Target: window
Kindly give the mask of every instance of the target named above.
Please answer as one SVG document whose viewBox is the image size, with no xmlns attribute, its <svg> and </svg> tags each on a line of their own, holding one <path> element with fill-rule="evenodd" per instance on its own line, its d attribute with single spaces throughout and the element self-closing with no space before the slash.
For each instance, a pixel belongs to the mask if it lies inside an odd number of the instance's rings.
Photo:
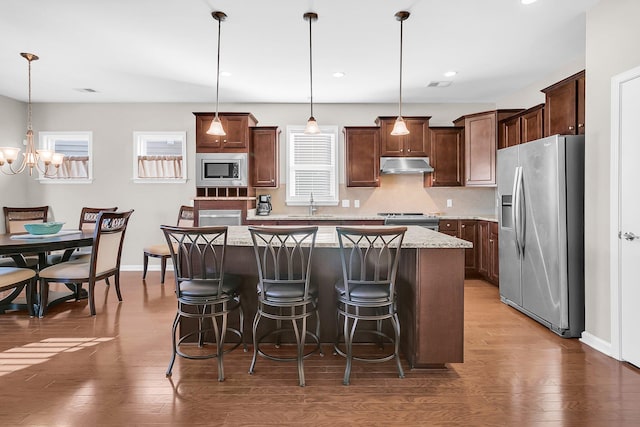
<svg viewBox="0 0 640 427">
<path fill-rule="evenodd" d="M 45 183 L 91 183 L 92 179 L 92 132 L 88 131 L 80 132 L 39 132 L 39 140 L 40 148 L 54 151 L 58 153 L 64 154 L 63 162 L 53 177 L 44 178 L 41 172 L 40 177 L 40 182 Z"/>
<path fill-rule="evenodd" d="M 134 183 L 186 183 L 186 132 L 134 132 L 134 157 L 133 161 Z"/>
<path fill-rule="evenodd" d="M 287 126 L 287 178 L 286 201 L 287 205 L 308 205 L 312 195 L 315 203 L 319 205 L 338 205 L 337 152 L 338 130 L 337 126 L 320 127 L 321 133 L 313 135 L 307 135 L 303 133 L 305 127 L 297 126 Z"/>
</svg>

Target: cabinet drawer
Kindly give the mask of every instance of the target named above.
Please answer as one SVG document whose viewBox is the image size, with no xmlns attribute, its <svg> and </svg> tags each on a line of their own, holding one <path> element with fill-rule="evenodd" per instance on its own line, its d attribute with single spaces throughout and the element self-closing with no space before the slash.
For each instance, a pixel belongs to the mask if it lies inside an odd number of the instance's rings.
<svg viewBox="0 0 640 427">
<path fill-rule="evenodd" d="M 448 232 L 446 233 L 444 234 L 451 234 L 449 232 L 453 232 L 457 233 L 459 229 L 459 221 L 457 220 L 440 220 L 439 223 L 439 231 L 444 233 L 444 232 Z"/>
</svg>

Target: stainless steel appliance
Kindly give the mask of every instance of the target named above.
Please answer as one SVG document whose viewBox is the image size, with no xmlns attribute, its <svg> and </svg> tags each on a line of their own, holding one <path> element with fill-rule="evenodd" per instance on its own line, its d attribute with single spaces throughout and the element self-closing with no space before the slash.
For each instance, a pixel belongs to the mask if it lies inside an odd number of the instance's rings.
<svg viewBox="0 0 640 427">
<path fill-rule="evenodd" d="M 498 150 L 497 165 L 499 220 L 499 286 L 501 300 L 543 324 L 559 335 L 565 337 L 579 337 L 584 328 L 584 137 L 555 135 L 538 140 Z"/>
<path fill-rule="evenodd" d="M 272 209 L 271 200 L 271 196 L 269 195 L 259 195 L 258 197 L 258 201 L 256 209 L 256 214 L 259 215 L 264 216 L 269 215 Z"/>
<path fill-rule="evenodd" d="M 248 184 L 248 153 L 196 153 L 196 187 L 246 187 Z"/>
<path fill-rule="evenodd" d="M 380 157 L 380 172 L 383 174 L 407 174 L 430 173 L 434 171 L 433 167 L 430 166 L 428 157 Z"/>
<path fill-rule="evenodd" d="M 209 226 L 226 225 L 230 226 L 242 224 L 242 210 L 200 210 L 198 216 L 199 226 Z"/>
<path fill-rule="evenodd" d="M 385 217 L 384 222 L 385 225 L 413 225 L 420 226 L 431 229 L 438 232 L 439 217 L 434 215 L 429 215 L 421 213 L 378 213 L 379 216 Z"/>
</svg>

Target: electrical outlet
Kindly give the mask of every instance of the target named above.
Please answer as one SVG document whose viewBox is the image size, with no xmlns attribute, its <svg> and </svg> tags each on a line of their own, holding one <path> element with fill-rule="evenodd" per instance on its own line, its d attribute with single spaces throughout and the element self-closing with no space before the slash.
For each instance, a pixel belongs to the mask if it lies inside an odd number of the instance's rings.
<svg viewBox="0 0 640 427">
<path fill-rule="evenodd" d="M 348 199 L 344 200 L 342 200 L 342 207 L 345 208 L 349 208 L 350 206 L 350 200 Z"/>
<path fill-rule="evenodd" d="M 453 202 L 452 199 L 447 199 L 446 203 L 446 207 L 451 208 L 453 206 Z"/>
<path fill-rule="evenodd" d="M 359 208 L 360 206 L 360 201 L 356 199 L 355 201 L 354 199 L 354 208 Z"/>
</svg>

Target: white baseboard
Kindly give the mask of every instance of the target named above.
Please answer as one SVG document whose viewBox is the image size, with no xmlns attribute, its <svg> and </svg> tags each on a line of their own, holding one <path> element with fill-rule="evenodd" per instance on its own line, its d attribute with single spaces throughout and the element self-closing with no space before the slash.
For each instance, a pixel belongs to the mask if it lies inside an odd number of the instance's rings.
<svg viewBox="0 0 640 427">
<path fill-rule="evenodd" d="M 585 331 L 584 331 L 580 339 L 581 342 L 606 355 L 614 358 L 611 343 L 603 340 L 600 338 Z"/>
<path fill-rule="evenodd" d="M 143 270 L 143 265 L 121 265 L 120 268 L 121 271 L 138 271 L 142 272 Z M 155 271 L 159 272 L 160 270 L 160 264 L 150 264 L 148 267 L 148 271 Z M 169 263 L 168 262 L 166 269 L 166 271 L 173 271 L 173 266 Z"/>
</svg>

